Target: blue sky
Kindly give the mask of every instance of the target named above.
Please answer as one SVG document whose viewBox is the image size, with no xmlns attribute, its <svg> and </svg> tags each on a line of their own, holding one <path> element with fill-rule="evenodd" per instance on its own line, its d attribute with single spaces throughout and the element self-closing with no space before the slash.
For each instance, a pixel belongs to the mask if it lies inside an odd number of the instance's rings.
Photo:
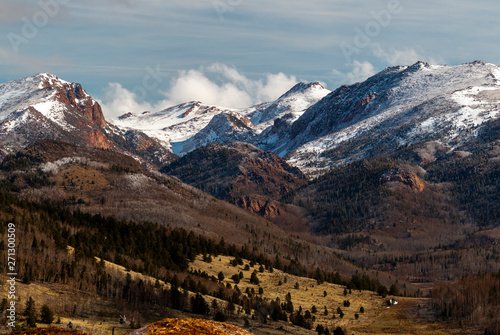
<svg viewBox="0 0 500 335">
<path fill-rule="evenodd" d="M 363 80 L 388 66 L 411 64 L 418 60 L 451 65 L 480 60 L 500 64 L 500 2 L 493 0 L 464 1 L 460 0 L 422 1 L 402 0 L 319 0 L 301 1 L 291 0 L 85 0 L 0 0 L 0 81 L 4 82 L 40 72 L 51 72 L 66 80 L 81 83 L 91 95 L 101 101 L 109 117 L 126 112 L 159 109 L 188 100 L 196 100 L 229 107 L 241 107 L 276 98 L 298 81 L 321 81 L 331 90 L 341 85 Z"/>
</svg>

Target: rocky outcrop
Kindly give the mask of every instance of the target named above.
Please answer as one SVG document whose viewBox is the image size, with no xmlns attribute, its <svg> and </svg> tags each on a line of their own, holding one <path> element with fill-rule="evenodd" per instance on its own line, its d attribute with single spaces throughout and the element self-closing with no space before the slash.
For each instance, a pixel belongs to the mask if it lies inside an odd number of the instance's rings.
<svg viewBox="0 0 500 335">
<path fill-rule="evenodd" d="M 280 216 L 281 212 L 280 207 L 281 207 L 279 203 L 270 199 L 259 197 L 246 196 L 237 200 L 236 203 L 238 206 L 249 211 L 253 213 L 258 214 L 268 219 L 273 219 Z"/>
<path fill-rule="evenodd" d="M 42 73 L 36 75 L 20 79 L 0 85 L 0 110 L 4 116 L 0 124 L 0 149 L 4 149 L 9 153 L 13 153 L 27 146 L 35 141 L 49 139 L 62 141 L 79 146 L 113 150 L 123 153 L 132 155 L 146 165 L 157 168 L 171 161 L 175 156 L 169 148 L 168 144 L 152 138 L 137 130 L 123 129 L 107 123 L 100 105 L 77 83 L 70 83 L 50 74 Z"/>
<path fill-rule="evenodd" d="M 387 182 L 395 182 L 403 184 L 410 188 L 413 191 L 417 193 L 421 192 L 425 189 L 425 185 L 423 181 L 415 174 L 404 170 L 400 168 L 396 168 L 388 171 L 382 175 L 381 180 Z"/>
<path fill-rule="evenodd" d="M 80 84 L 76 83 L 67 83 L 65 84 L 52 87 L 48 86 L 47 89 L 57 89 L 57 96 L 60 101 L 65 104 L 74 107 L 82 116 L 91 121 L 99 127 L 103 128 L 107 126 L 102 110 L 101 106 L 87 94 Z"/>
</svg>

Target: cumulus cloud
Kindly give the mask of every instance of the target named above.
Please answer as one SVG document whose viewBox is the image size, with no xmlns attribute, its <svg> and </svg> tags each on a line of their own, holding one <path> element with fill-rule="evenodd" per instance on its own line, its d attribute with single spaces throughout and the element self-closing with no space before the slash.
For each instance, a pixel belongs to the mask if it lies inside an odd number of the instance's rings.
<svg viewBox="0 0 500 335">
<path fill-rule="evenodd" d="M 171 82 L 168 90 L 161 93 L 165 98 L 153 103 L 141 100 L 138 93 L 145 88 L 126 89 L 120 83 L 110 83 L 104 91 L 104 95 L 100 102 L 107 117 L 116 117 L 130 112 L 137 113 L 145 110 L 156 111 L 178 104 L 190 101 L 200 101 L 205 104 L 231 108 L 242 108 L 249 107 L 255 104 L 274 100 L 287 91 L 297 83 L 297 78 L 281 73 L 264 75 L 258 79 L 249 78 L 234 68 L 221 63 L 216 63 L 209 66 L 180 72 Z"/>
<path fill-rule="evenodd" d="M 116 117 L 131 112 L 138 112 L 152 109 L 152 105 L 147 102 L 138 102 L 139 99 L 136 93 L 128 90 L 118 83 L 111 83 L 105 88 L 103 99 L 97 99 L 107 117 Z"/>
<path fill-rule="evenodd" d="M 361 82 L 372 76 L 377 72 L 374 66 L 370 62 L 364 61 L 366 62 L 361 62 L 354 60 L 352 64 L 348 66 L 353 70 L 346 72 L 342 72 L 338 70 L 334 69 L 332 73 L 339 81 L 345 84 L 352 84 L 357 82 Z"/>
</svg>

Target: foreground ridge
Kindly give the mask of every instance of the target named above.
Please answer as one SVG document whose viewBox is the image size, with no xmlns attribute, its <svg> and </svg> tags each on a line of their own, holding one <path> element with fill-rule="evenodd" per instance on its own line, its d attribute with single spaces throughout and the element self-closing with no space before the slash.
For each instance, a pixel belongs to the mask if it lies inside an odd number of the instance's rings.
<svg viewBox="0 0 500 335">
<path fill-rule="evenodd" d="M 138 330 L 129 333 L 129 335 L 167 334 L 177 335 L 210 335 L 214 334 L 221 335 L 250 335 L 252 334 L 238 327 L 224 323 L 213 321 L 197 319 L 164 319 L 164 320 L 156 322 Z"/>
</svg>

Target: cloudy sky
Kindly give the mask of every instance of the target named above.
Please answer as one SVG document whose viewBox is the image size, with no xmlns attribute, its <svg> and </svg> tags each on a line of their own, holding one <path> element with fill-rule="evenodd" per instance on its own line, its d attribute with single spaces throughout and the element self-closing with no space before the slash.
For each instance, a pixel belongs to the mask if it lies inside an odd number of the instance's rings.
<svg viewBox="0 0 500 335">
<path fill-rule="evenodd" d="M 298 81 L 320 81 L 330 89 L 363 80 L 388 66 L 412 64 L 418 60 L 451 65 L 480 60 L 500 64 L 500 3 L 496 0 L 465 1 L 461 0 L 300 0 L 88 0 L 0 0 L 0 83 L 41 72 L 50 72 L 66 80 L 81 83 L 91 95 L 101 101 L 109 118 L 130 111 L 156 110 L 178 103 L 193 100 L 229 107 L 243 107 L 277 98 Z"/>
</svg>

